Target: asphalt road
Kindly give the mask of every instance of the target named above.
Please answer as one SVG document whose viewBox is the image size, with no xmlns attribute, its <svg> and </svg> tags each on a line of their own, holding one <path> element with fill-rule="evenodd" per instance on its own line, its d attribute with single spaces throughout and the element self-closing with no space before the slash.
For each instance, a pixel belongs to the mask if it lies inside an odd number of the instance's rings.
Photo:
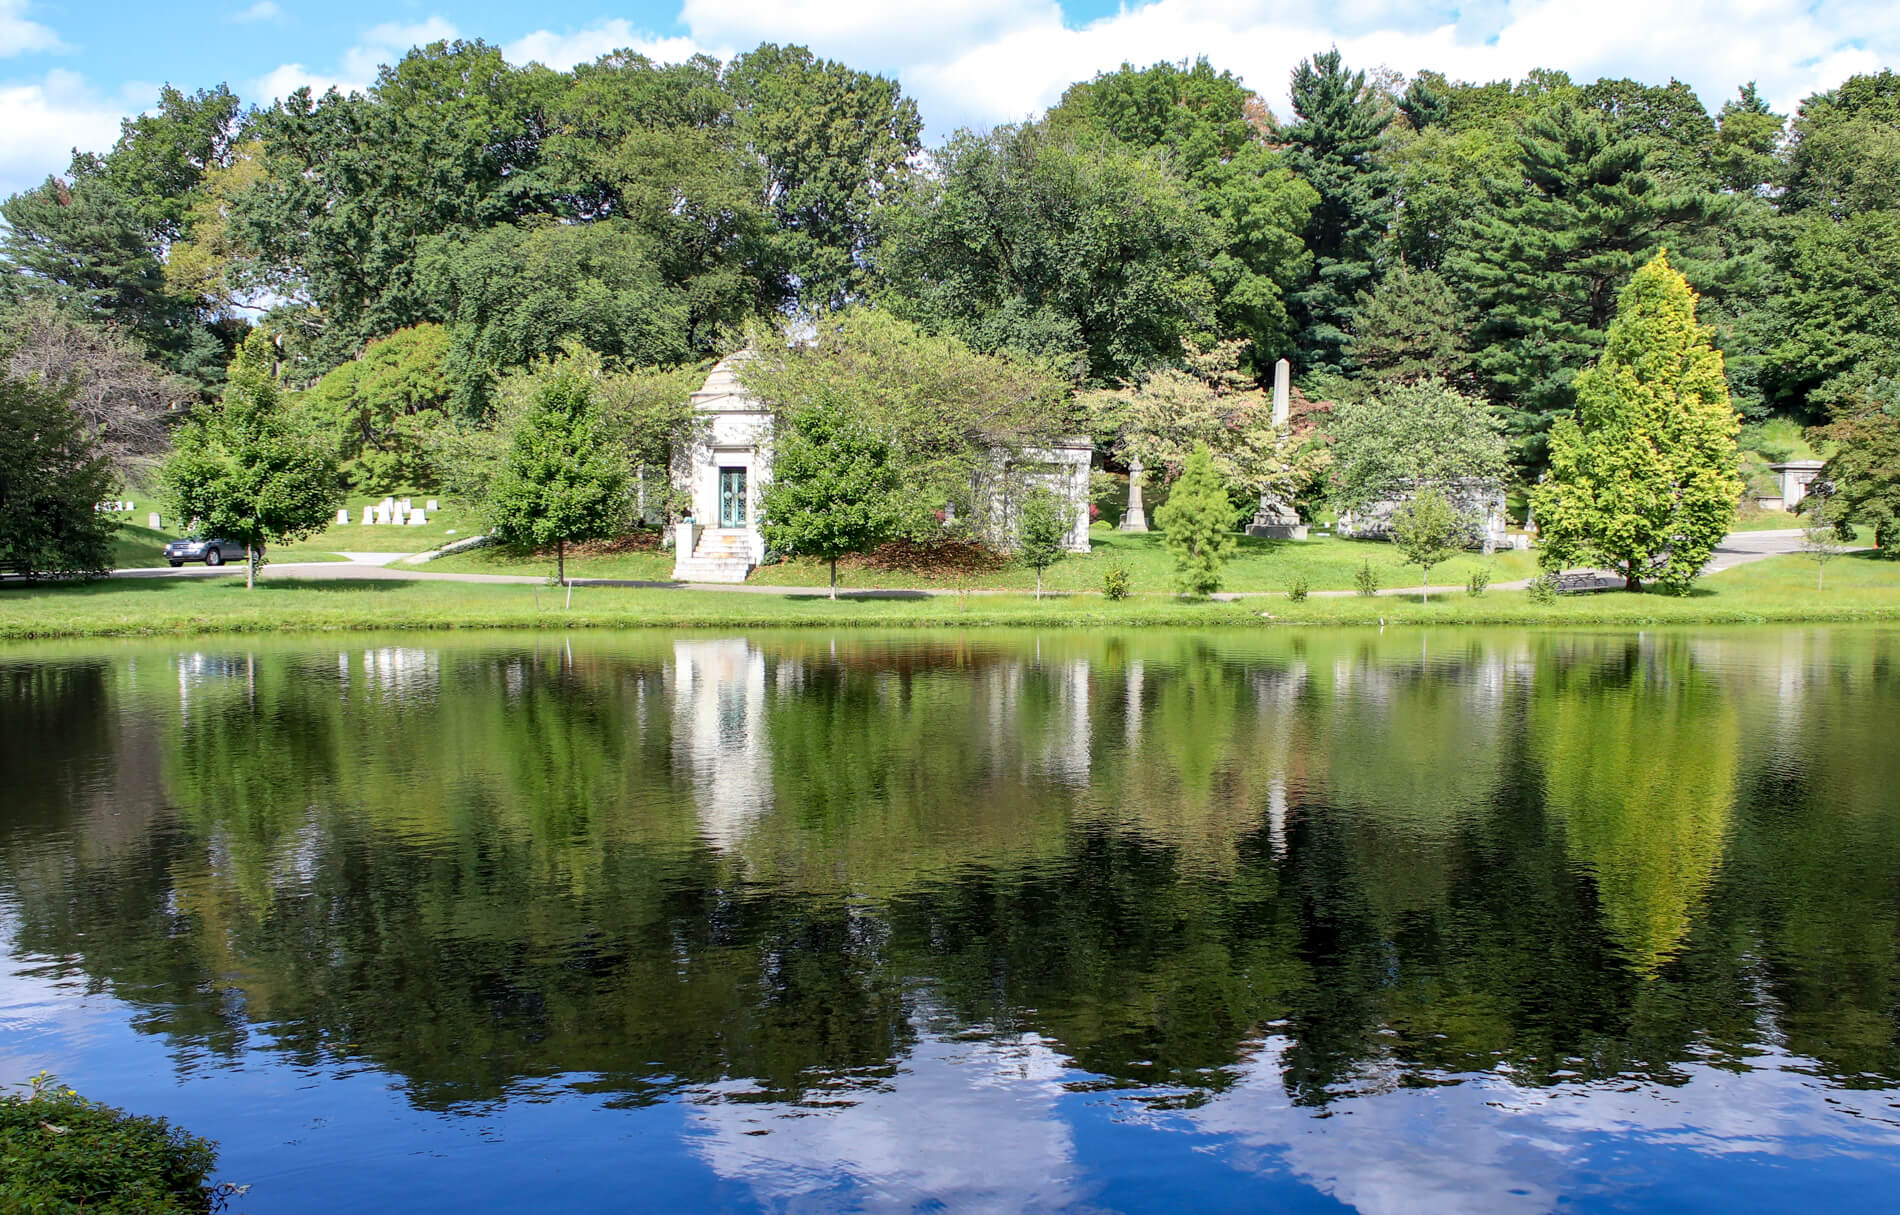
<svg viewBox="0 0 1900 1215">
<path fill-rule="evenodd" d="M 399 562 L 410 554 L 345 553 L 346 561 L 269 563 L 264 569 L 269 576 L 292 576 L 300 580 L 389 580 L 534 585 L 549 581 L 539 576 L 436 572 Z M 1803 534 L 1799 529 L 1731 533 L 1717 547 L 1704 573 L 1712 573 L 1771 557 L 1800 551 Z M 571 578 L 574 586 L 707 590 L 768 595 L 808 595 L 825 593 L 823 587 L 746 584 L 707 584 L 615 579 Z M 114 570 L 111 576 L 127 578 L 206 578 L 243 576 L 244 566 L 241 561 L 214 568 L 199 565 Z M 866 590 L 839 590 L 840 598 L 910 598 L 963 594 L 1017 594 L 1021 591 L 960 591 L 941 589 Z M 1622 579 L 1605 571 L 1572 571 L 1576 573 L 1597 573 L 1604 585 L 1620 585 Z M 1225 592 L 1214 597 L 1230 600 L 1280 592 Z M 1414 594 L 1418 586 L 1381 589 L 1381 595 Z M 1494 584 L 1494 589 L 1524 589 L 1528 580 Z M 1350 596 L 1356 591 L 1312 591 L 1313 596 Z M 1464 589 L 1456 586 L 1432 586 L 1432 594 Z"/>
</svg>

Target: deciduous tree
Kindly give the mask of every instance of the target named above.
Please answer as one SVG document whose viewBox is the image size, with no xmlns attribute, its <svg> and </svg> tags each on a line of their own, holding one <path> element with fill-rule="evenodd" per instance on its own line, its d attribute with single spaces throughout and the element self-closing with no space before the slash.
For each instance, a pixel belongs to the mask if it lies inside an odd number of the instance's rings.
<svg viewBox="0 0 1900 1215">
<path fill-rule="evenodd" d="M 160 480 L 175 515 L 215 536 L 243 543 L 247 549 L 247 587 L 254 587 L 266 544 L 295 540 L 324 529 L 341 494 L 335 462 L 324 439 L 300 429 L 289 415 L 271 373 L 272 351 L 266 336 L 256 331 L 245 342 L 230 371 L 222 401 L 198 408 L 176 435 L 173 453 L 160 468 Z"/>
<path fill-rule="evenodd" d="M 901 481 L 892 445 L 872 422 L 844 401 L 823 397 L 804 406 L 781 422 L 775 434 L 771 479 L 763 494 L 761 525 L 766 544 L 780 552 L 814 556 L 827 561 L 830 569 L 829 597 L 836 599 L 836 562 L 840 556 L 869 549 L 891 536 L 900 513 L 897 497 Z"/>
<path fill-rule="evenodd" d="M 626 523 L 629 511 L 627 460 L 623 449 L 613 442 L 594 401 L 592 385 L 576 367 L 557 367 L 542 381 L 527 408 L 511 423 L 506 451 L 483 505 L 497 537 L 508 543 L 557 549 L 556 581 L 565 584 L 565 545 L 571 541 L 610 538 Z"/>
<path fill-rule="evenodd" d="M 1020 505 L 1016 540 L 1018 557 L 1036 571 L 1036 598 L 1040 599 L 1044 570 L 1064 557 L 1066 540 L 1075 520 L 1075 507 L 1045 487 L 1035 487 L 1025 495 Z"/>
<path fill-rule="evenodd" d="M 0 563 L 31 576 L 104 573 L 108 569 L 116 519 L 96 509 L 117 484 L 109 457 L 99 449 L 94 430 L 72 405 L 73 385 L 9 373 L 0 374 Z"/>
</svg>

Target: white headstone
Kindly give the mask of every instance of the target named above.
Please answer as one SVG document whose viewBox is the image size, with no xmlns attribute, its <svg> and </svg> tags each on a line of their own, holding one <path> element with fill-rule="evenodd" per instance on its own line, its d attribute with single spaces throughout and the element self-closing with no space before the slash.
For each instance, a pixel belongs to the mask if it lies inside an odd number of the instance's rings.
<svg viewBox="0 0 1900 1215">
<path fill-rule="evenodd" d="M 418 526 L 425 525 L 427 521 L 425 512 L 419 509 L 415 509 L 409 513 L 407 523 L 411 526 Z"/>
<path fill-rule="evenodd" d="M 410 499 L 404 498 L 398 503 L 399 513 L 406 516 L 412 508 L 412 503 Z"/>
<path fill-rule="evenodd" d="M 1272 423 L 1276 428 L 1285 427 L 1288 421 L 1290 409 L 1290 362 L 1283 357 L 1275 363 L 1272 405 Z"/>
<path fill-rule="evenodd" d="M 339 508 L 337 512 L 336 523 L 340 525 L 347 525 L 350 521 L 348 508 Z"/>
<path fill-rule="evenodd" d="M 394 498 L 386 496 L 380 504 L 380 508 L 384 511 L 392 509 L 394 505 Z"/>
<path fill-rule="evenodd" d="M 374 508 L 371 506 L 366 506 L 360 514 L 360 524 L 364 526 L 372 525 L 373 521 L 373 512 Z"/>
<path fill-rule="evenodd" d="M 433 513 L 439 509 L 438 499 L 428 499 L 426 502 L 426 510 Z"/>
<path fill-rule="evenodd" d="M 148 528 L 152 530 L 161 530 L 161 516 L 157 513 L 148 513 Z"/>
</svg>

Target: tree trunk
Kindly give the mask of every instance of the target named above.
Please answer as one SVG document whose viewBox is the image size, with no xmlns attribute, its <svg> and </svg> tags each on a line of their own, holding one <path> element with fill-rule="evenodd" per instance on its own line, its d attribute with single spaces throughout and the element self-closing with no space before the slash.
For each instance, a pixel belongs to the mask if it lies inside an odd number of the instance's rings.
<svg viewBox="0 0 1900 1215">
<path fill-rule="evenodd" d="M 564 539 L 557 540 L 557 580 L 559 584 L 565 585 L 564 558 Z"/>
<path fill-rule="evenodd" d="M 830 580 L 829 589 L 829 599 L 836 601 L 836 557 L 834 556 L 829 559 Z"/>
<path fill-rule="evenodd" d="M 245 557 L 247 581 L 247 590 L 253 590 L 255 586 L 255 579 L 257 564 L 252 546 L 247 545 L 245 551 Z"/>
<path fill-rule="evenodd" d="M 1043 572 L 1041 567 L 1037 567 L 1037 577 L 1035 594 L 1035 598 L 1039 601 L 1042 591 L 1042 586 Z"/>
<path fill-rule="evenodd" d="M 1421 592 L 1422 602 L 1429 603 L 1429 567 L 1423 567 L 1421 575 Z"/>
<path fill-rule="evenodd" d="M 1626 582 L 1625 590 L 1631 592 L 1637 592 L 1641 590 L 1641 582 L 1633 565 L 1628 565 L 1624 570 Z"/>
<path fill-rule="evenodd" d="M 1824 590 L 1824 564 L 1817 562 L 1817 591 Z"/>
</svg>

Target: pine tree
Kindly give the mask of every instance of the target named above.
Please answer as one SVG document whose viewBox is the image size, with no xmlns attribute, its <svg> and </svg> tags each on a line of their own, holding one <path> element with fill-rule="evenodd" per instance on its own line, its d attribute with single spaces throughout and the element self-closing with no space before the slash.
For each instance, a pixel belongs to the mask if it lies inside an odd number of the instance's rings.
<svg viewBox="0 0 1900 1215">
<path fill-rule="evenodd" d="M 1220 588 L 1222 567 L 1234 549 L 1234 511 L 1208 448 L 1202 443 L 1190 455 L 1179 478 L 1171 485 L 1168 499 L 1156 512 L 1156 520 L 1175 559 L 1175 585 L 1180 594 L 1207 596 Z"/>
<path fill-rule="evenodd" d="M 1367 87 L 1364 73 L 1346 71 L 1337 48 L 1311 57 L 1294 71 L 1291 87 L 1293 111 L 1298 120 L 1283 130 L 1289 166 L 1319 193 L 1319 205 L 1312 210 L 1306 232 L 1307 244 L 1315 259 L 1314 275 L 1307 285 L 1290 297 L 1300 329 L 1299 344 L 1307 370 L 1339 370 L 1344 361 L 1342 347 L 1356 296 L 1370 285 L 1375 275 L 1374 251 L 1389 224 L 1392 175 L 1376 153 L 1396 111 L 1380 94 Z"/>
<path fill-rule="evenodd" d="M 1470 315 L 1448 283 L 1434 271 L 1413 269 L 1401 264 L 1385 276 L 1376 291 L 1361 292 L 1356 300 L 1346 353 L 1369 377 L 1383 382 L 1412 383 L 1434 378 L 1468 386 L 1473 359 L 1464 343 L 1470 330 Z"/>
<path fill-rule="evenodd" d="M 1512 432 L 1527 440 L 1525 454 L 1534 459 L 1552 419 L 1573 407 L 1575 375 L 1602 349 L 1604 330 L 1616 312 L 1619 286 L 1674 233 L 1697 227 L 1711 215 L 1713 196 L 1691 189 L 1669 192 L 1649 168 L 1645 144 L 1637 138 L 1619 138 L 1600 116 L 1565 100 L 1536 113 L 1518 138 L 1520 179 L 1502 183 L 1447 268 L 1447 276 L 1468 285 L 1482 313 L 1472 339 L 1480 374 Z"/>
<path fill-rule="evenodd" d="M 630 515 L 629 472 L 624 448 L 613 441 L 601 417 L 589 381 L 577 368 L 565 367 L 550 376 L 514 426 L 507 455 L 488 495 L 487 510 L 497 536 L 508 543 L 557 548 L 556 580 L 565 585 L 565 545 L 570 541 L 608 538 L 617 532 Z"/>
<path fill-rule="evenodd" d="M 1555 570 L 1578 564 L 1604 564 L 1622 573 L 1632 591 L 1648 577 L 1669 593 L 1684 594 L 1732 522 L 1742 486 L 1736 474 L 1738 420 L 1729 399 L 1721 355 L 1712 346 L 1710 332 L 1695 319 L 1696 294 L 1660 251 L 1624 288 L 1602 359 L 1577 377 L 1578 417 L 1559 421 L 1551 430 L 1551 475 L 1532 492 L 1536 517 L 1542 529 L 1545 567 Z"/>
</svg>

